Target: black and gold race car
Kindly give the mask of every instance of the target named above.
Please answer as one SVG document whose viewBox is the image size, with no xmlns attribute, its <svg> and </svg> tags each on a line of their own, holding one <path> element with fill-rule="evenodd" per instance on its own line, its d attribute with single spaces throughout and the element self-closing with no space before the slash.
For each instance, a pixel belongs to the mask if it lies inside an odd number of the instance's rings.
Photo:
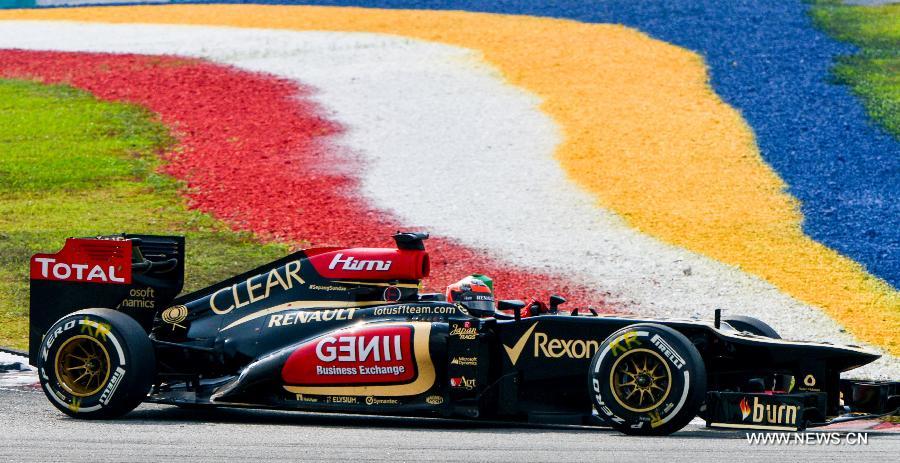
<svg viewBox="0 0 900 463">
<path fill-rule="evenodd" d="M 631 434 L 670 434 L 700 415 L 710 426 L 798 430 L 852 410 L 879 413 L 897 406 L 898 382 L 841 382 L 840 373 L 871 362 L 878 356 L 859 347 L 784 340 L 767 324 L 747 316 L 722 317 L 716 311 L 714 320 L 661 320 L 561 310 L 564 299 L 555 295 L 549 302 L 498 301 L 495 310 L 475 312 L 464 300 L 448 301 L 442 294 L 420 294 L 420 282 L 430 274 L 424 233 L 397 233 L 396 248 L 320 248 L 304 250 L 196 292 L 178 296 L 183 284 L 184 238 L 175 236 L 124 235 L 68 240 L 60 253 L 35 255 L 31 261 L 31 363 L 38 367 L 41 384 L 50 402 L 66 414 L 81 418 L 114 418 L 146 402 L 191 406 L 245 406 L 299 410 L 603 425 Z"/>
</svg>

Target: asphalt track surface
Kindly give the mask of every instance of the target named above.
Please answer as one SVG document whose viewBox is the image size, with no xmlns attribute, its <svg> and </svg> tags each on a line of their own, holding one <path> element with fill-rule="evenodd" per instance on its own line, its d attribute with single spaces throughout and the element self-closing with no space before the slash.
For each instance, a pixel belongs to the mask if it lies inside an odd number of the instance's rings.
<svg viewBox="0 0 900 463">
<path fill-rule="evenodd" d="M 610 430 L 556 426 L 523 426 L 477 423 L 454 420 L 419 419 L 233 409 L 185 410 L 176 407 L 145 404 L 122 419 L 111 421 L 81 421 L 69 418 L 52 408 L 40 390 L 0 389 L 0 415 L 3 419 L 0 434 L 0 461 L 215 461 L 492 461 L 618 461 L 622 462 L 719 461 L 739 462 L 754 461 L 828 462 L 833 461 L 893 461 L 900 452 L 900 435 L 870 433 L 868 445 L 784 445 L 750 446 L 744 432 L 714 431 L 695 424 L 672 436 L 648 438 L 629 437 Z"/>
</svg>

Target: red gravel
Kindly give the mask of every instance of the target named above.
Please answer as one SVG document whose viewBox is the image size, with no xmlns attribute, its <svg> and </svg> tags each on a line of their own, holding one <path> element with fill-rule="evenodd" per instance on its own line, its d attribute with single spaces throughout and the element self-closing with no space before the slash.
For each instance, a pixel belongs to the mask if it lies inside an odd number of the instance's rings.
<svg viewBox="0 0 900 463">
<path fill-rule="evenodd" d="M 92 93 L 101 99 L 139 104 L 158 114 L 178 140 L 178 147 L 165 155 L 164 172 L 186 182 L 189 206 L 213 215 L 238 230 L 249 230 L 264 240 L 316 245 L 369 246 L 394 246 L 389 235 L 404 227 L 390 215 L 370 207 L 358 193 L 358 180 L 354 173 L 365 167 L 356 159 L 330 142 L 343 128 L 327 118 L 309 98 L 315 91 L 290 81 L 192 59 L 164 56 L 127 55 L 0 50 L 0 76 L 35 79 L 49 83 L 66 83 Z M 473 271 L 493 276 L 500 297 L 523 298 L 532 295 L 546 298 L 549 288 L 580 304 L 601 304 L 603 295 L 558 277 L 516 269 L 484 257 L 482 253 L 439 237 L 427 241 L 432 259 L 432 275 L 426 283 L 435 291 Z"/>
</svg>

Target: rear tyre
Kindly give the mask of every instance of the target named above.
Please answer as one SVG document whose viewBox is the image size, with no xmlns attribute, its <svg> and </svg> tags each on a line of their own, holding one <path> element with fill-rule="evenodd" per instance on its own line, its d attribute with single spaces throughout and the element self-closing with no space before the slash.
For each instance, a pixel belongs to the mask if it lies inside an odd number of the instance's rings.
<svg viewBox="0 0 900 463">
<path fill-rule="evenodd" d="M 758 336 L 762 336 L 774 339 L 781 339 L 780 335 L 772 327 L 761 320 L 750 316 L 735 315 L 724 318 L 723 320 L 734 328 L 740 331 L 744 331 Z"/>
<path fill-rule="evenodd" d="M 78 418 L 93 419 L 112 418 L 124 415 L 139 405 L 147 396 L 155 377 L 155 355 L 147 334 L 134 319 L 118 311 L 107 309 L 86 309 L 67 315 L 55 323 L 46 333 L 41 346 L 37 364 L 41 385 L 50 402 L 65 414 Z"/>
<path fill-rule="evenodd" d="M 635 324 L 624 328 L 612 334 L 601 344 L 590 365 L 589 384 L 593 404 L 601 418 L 614 428 L 626 434 L 639 435 L 667 435 L 679 430 L 688 424 L 697 414 L 705 396 L 706 388 L 706 372 L 704 362 L 694 345 L 682 334 L 666 326 L 654 324 Z"/>
</svg>

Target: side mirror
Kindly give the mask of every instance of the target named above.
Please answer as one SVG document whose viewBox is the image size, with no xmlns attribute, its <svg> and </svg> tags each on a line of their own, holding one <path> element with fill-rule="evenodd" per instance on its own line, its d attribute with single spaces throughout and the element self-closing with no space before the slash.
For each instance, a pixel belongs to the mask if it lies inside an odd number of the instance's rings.
<svg viewBox="0 0 900 463">
<path fill-rule="evenodd" d="M 498 300 L 498 309 L 503 310 L 520 310 L 526 306 L 526 302 L 519 300 Z"/>
<path fill-rule="evenodd" d="M 415 250 L 425 250 L 424 240 L 428 239 L 429 235 L 427 232 L 402 232 L 398 231 L 393 237 L 397 245 L 398 249 Z"/>
<path fill-rule="evenodd" d="M 557 295 L 551 295 L 549 299 L 549 310 L 552 314 L 558 312 L 558 307 L 566 302 L 566 299 L 561 296 Z"/>
<path fill-rule="evenodd" d="M 766 389 L 764 380 L 761 378 L 753 378 L 748 381 L 747 387 L 747 391 L 751 393 L 763 393 Z"/>
<path fill-rule="evenodd" d="M 521 319 L 521 309 L 526 307 L 526 303 L 520 300 L 499 300 L 497 304 L 498 304 L 498 309 L 502 311 L 508 310 L 512 310 L 517 321 Z"/>
</svg>

